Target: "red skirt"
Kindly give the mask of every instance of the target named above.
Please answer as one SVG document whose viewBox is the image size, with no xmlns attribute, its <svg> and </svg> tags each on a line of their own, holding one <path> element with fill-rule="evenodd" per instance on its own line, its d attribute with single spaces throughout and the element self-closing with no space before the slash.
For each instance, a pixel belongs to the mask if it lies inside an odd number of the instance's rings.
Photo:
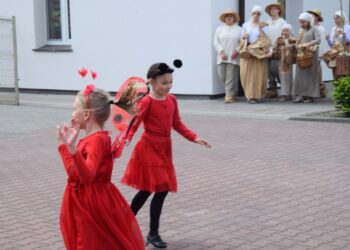
<svg viewBox="0 0 350 250">
<path fill-rule="evenodd" d="M 173 192 L 177 192 L 177 183 L 175 170 L 172 159 L 172 153 L 171 140 L 170 136 L 164 137 L 151 134 L 144 132 L 141 138 L 134 148 L 133 152 L 121 181 L 121 183 L 139 190 L 151 192 L 163 192 L 168 191 Z"/>
<path fill-rule="evenodd" d="M 66 249 L 73 250 L 87 249 L 92 250 L 110 249 L 117 250 L 141 250 L 145 249 L 143 238 L 139 227 L 135 217 L 127 202 L 113 183 L 93 183 L 89 185 L 80 185 L 76 183 L 68 183 L 63 199 L 60 216 L 60 225 Z"/>
</svg>

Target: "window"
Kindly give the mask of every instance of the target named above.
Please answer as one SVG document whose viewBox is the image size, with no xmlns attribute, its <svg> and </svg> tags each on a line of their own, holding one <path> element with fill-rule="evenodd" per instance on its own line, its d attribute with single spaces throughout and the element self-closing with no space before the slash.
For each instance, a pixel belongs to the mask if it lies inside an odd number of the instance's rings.
<svg viewBox="0 0 350 250">
<path fill-rule="evenodd" d="M 71 36 L 70 15 L 70 0 L 47 0 L 47 33 L 48 35 L 47 39 L 49 44 L 62 45 L 70 43 Z"/>
</svg>

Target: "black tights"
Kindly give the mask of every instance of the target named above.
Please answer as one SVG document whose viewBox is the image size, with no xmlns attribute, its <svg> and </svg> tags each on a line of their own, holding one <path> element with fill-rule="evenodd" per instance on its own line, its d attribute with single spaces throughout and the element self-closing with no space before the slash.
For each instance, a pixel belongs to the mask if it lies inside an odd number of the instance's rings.
<svg viewBox="0 0 350 250">
<path fill-rule="evenodd" d="M 153 236 L 158 235 L 159 223 L 161 213 L 164 201 L 168 193 L 169 192 L 157 192 L 159 193 L 155 193 L 152 199 L 150 207 L 150 235 Z M 137 213 L 142 207 L 148 198 L 151 194 L 150 192 L 144 191 L 139 191 L 134 197 L 131 204 L 131 208 L 135 215 L 137 214 Z"/>
</svg>

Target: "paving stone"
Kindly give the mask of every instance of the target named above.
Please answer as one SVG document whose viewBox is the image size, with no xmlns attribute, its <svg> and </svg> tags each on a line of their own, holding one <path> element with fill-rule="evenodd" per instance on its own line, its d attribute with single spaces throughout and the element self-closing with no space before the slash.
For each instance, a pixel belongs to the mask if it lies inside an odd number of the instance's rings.
<svg viewBox="0 0 350 250">
<path fill-rule="evenodd" d="M 279 102 L 266 100 L 257 105 L 250 105 L 241 100 L 232 105 L 224 105 L 222 100 L 179 100 L 180 112 L 187 125 L 212 144 L 211 150 L 185 140 L 174 131 L 173 136 L 173 152 L 179 185 L 178 193 L 169 195 L 165 202 L 161 220 L 160 232 L 169 245 L 168 249 L 218 249 L 265 249 L 270 250 L 301 249 L 350 249 L 350 209 L 349 162 L 350 132 L 348 124 L 340 123 L 290 121 L 289 117 L 334 109 L 329 100 L 322 99 L 311 105 L 280 104 Z M 51 250 L 64 248 L 59 226 L 59 211 L 66 181 L 66 176 L 57 152 L 55 137 L 55 125 L 70 118 L 73 96 L 37 95 L 21 95 L 21 106 L 0 106 L 0 122 L 0 249 L 40 249 Z M 120 179 L 135 144 L 141 133 L 141 129 L 115 165 L 112 179 L 129 202 L 137 191 L 120 184 Z M 149 229 L 149 200 L 136 217 L 145 236 Z M 109 123 L 106 129 L 113 129 Z"/>
</svg>

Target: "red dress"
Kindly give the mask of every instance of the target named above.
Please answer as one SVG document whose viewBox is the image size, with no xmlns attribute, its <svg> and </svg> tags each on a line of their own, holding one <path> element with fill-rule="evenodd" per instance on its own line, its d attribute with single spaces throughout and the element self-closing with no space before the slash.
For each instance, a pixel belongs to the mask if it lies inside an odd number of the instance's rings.
<svg viewBox="0 0 350 250">
<path fill-rule="evenodd" d="M 99 250 L 103 249 L 124 250 L 134 250 L 145 249 L 142 235 L 134 215 L 127 202 L 113 183 L 111 183 L 111 178 L 113 167 L 113 162 L 111 150 L 111 141 L 107 131 L 99 131 L 84 138 L 78 143 L 77 152 L 72 156 L 69 152 L 67 147 L 64 143 L 58 148 L 64 164 L 68 177 L 68 182 L 65 191 L 62 203 L 60 217 L 60 225 L 65 245 L 67 249 L 80 249 Z"/>
<path fill-rule="evenodd" d="M 147 96 L 140 101 L 138 105 L 138 112 L 136 120 L 129 133 L 128 140 L 130 141 L 142 121 L 144 125 L 144 131 L 140 139 L 134 149 L 121 182 L 126 185 L 133 187 L 139 190 L 151 192 L 162 192 L 166 191 L 177 192 L 177 185 L 175 169 L 173 163 L 172 156 L 171 137 L 170 137 L 172 127 L 179 133 L 190 141 L 194 141 L 198 136 L 185 126 L 180 117 L 176 97 L 168 93 L 165 100 L 157 100 Z"/>
</svg>

